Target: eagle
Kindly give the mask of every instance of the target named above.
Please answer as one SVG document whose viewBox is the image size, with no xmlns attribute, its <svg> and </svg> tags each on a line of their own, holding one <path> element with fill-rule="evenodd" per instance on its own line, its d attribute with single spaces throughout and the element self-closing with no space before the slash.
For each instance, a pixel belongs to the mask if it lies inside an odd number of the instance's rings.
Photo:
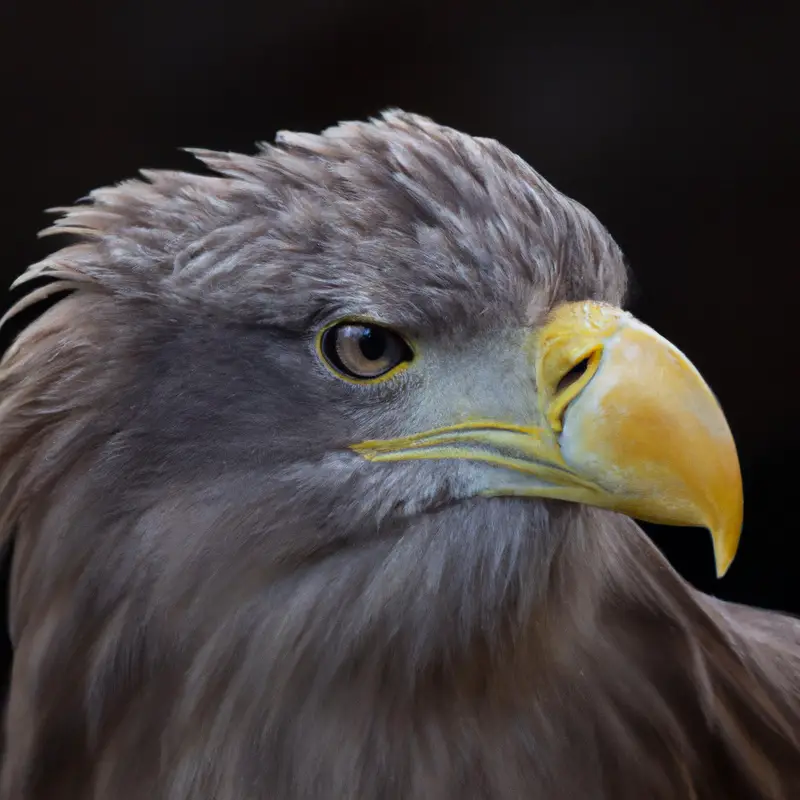
<svg viewBox="0 0 800 800">
<path fill-rule="evenodd" d="M 13 341 L 0 366 L 0 532 L 11 553 L 8 624 L 14 654 L 4 716 L 0 799 L 5 800 L 793 800 L 800 797 L 800 620 L 702 595 L 678 575 L 634 520 L 707 530 L 720 576 L 735 556 L 743 518 L 742 480 L 733 436 L 715 395 L 684 353 L 624 309 L 627 268 L 620 249 L 596 218 L 497 141 L 471 136 L 417 115 L 393 109 L 368 121 L 340 123 L 318 135 L 283 132 L 251 154 L 191 150 L 206 168 L 196 173 L 154 170 L 62 209 L 50 233 L 72 235 L 68 243 L 17 279 L 27 289 L 5 319 L 57 296 Z"/>
</svg>

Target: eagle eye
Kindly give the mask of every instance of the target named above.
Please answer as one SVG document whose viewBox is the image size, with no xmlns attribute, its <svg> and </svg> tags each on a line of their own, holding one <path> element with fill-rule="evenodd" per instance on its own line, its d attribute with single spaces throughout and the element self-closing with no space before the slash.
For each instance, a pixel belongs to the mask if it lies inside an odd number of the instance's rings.
<svg viewBox="0 0 800 800">
<path fill-rule="evenodd" d="M 339 375 L 349 379 L 361 382 L 368 382 L 390 376 L 400 367 L 410 362 L 413 356 L 411 349 L 404 339 L 396 333 L 384 327 L 370 323 L 350 322 L 341 322 L 324 330 L 320 336 L 318 349 L 325 363 Z"/>
</svg>

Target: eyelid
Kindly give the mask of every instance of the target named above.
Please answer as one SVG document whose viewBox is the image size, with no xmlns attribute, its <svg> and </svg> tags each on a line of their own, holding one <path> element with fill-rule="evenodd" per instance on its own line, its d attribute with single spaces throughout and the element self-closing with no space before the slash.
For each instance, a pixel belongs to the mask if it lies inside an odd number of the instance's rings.
<svg viewBox="0 0 800 800">
<path fill-rule="evenodd" d="M 334 320 L 322 326 L 318 331 L 315 337 L 315 351 L 320 362 L 333 374 L 339 379 L 357 386 L 362 386 L 378 384 L 393 378 L 406 369 L 417 358 L 416 350 L 412 342 L 394 328 L 371 319 L 349 316 Z M 367 378 L 348 375 L 331 363 L 323 349 L 323 345 L 326 335 L 335 328 L 349 325 L 380 328 L 398 338 L 409 351 L 410 356 L 384 372 L 374 377 Z"/>
</svg>

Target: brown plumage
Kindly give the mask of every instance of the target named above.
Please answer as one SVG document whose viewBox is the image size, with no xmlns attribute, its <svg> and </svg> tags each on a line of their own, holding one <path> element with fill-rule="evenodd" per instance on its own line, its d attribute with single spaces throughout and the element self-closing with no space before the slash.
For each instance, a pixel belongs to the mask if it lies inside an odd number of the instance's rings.
<svg viewBox="0 0 800 800">
<path fill-rule="evenodd" d="M 254 156 L 198 152 L 216 177 L 160 172 L 92 194 L 92 203 L 69 210 L 55 228 L 80 239 L 27 272 L 56 279 L 24 300 L 26 305 L 54 289 L 70 291 L 19 336 L 0 366 L 0 534 L 14 543 L 10 605 L 13 669 L 5 720 L 1 800 L 101 800 L 449 798 L 580 800 L 787 800 L 800 797 L 800 624 L 796 620 L 707 598 L 683 582 L 628 516 L 585 503 L 510 493 L 481 496 L 500 468 L 465 458 L 375 461 L 352 447 L 480 418 L 539 425 L 543 376 L 525 377 L 520 345 L 543 329 L 552 311 L 571 301 L 623 302 L 626 275 L 618 249 L 596 219 L 497 143 L 464 135 L 398 111 L 370 123 L 341 125 L 320 136 L 285 134 Z M 337 320 L 376 321 L 406 338 L 414 351 L 409 368 L 377 384 L 341 379 L 316 336 Z"/>
</svg>

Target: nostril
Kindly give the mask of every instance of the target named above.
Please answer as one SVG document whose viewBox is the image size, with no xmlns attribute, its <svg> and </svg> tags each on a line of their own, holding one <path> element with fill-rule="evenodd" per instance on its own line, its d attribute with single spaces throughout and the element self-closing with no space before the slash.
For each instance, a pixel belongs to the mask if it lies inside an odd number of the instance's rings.
<svg viewBox="0 0 800 800">
<path fill-rule="evenodd" d="M 560 393 L 580 379 L 586 372 L 590 363 L 590 357 L 587 356 L 576 364 L 560 379 L 556 388 L 556 393 Z"/>
</svg>

